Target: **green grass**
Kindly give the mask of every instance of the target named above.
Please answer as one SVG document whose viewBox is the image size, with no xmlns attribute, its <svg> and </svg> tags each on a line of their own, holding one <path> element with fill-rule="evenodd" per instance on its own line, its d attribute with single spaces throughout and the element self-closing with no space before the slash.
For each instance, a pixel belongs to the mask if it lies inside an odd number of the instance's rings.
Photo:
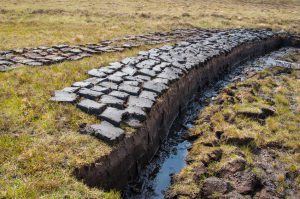
<svg viewBox="0 0 300 199">
<path fill-rule="evenodd" d="M 82 135 L 78 133 L 79 125 L 83 123 L 92 123 L 99 122 L 96 118 L 84 113 L 71 104 L 62 104 L 48 101 L 54 90 L 61 89 L 72 84 L 75 81 L 82 80 L 88 77 L 86 73 L 87 70 L 99 66 L 104 66 L 109 63 L 130 56 L 135 55 L 138 51 L 149 49 L 149 46 L 147 46 L 120 53 L 111 53 L 84 59 L 80 61 L 66 62 L 49 66 L 41 67 L 30 67 L 26 66 L 4 73 L 0 73 L 0 164 L 0 198 L 61 198 L 68 194 L 71 198 L 103 198 L 105 194 L 109 197 L 117 197 L 118 193 L 112 192 L 105 193 L 98 189 L 92 189 L 75 179 L 72 174 L 73 169 L 83 164 L 94 162 L 98 158 L 111 151 L 111 147 L 102 142 L 87 135 Z"/>
<path fill-rule="evenodd" d="M 284 29 L 284 30 L 300 32 L 300 20 L 299 16 L 300 8 L 300 2 L 296 0 L 266 0 L 262 1 L 258 0 L 251 1 L 233 0 L 169 0 L 165 1 L 157 0 L 148 1 L 142 0 L 135 1 L 115 0 L 96 0 L 92 1 L 86 0 L 77 1 L 71 0 L 53 0 L 45 1 L 23 0 L 0 0 L 0 49 L 7 49 L 23 47 L 34 47 L 40 45 L 49 45 L 63 42 L 72 43 L 81 43 L 96 42 L 102 39 L 108 39 L 127 34 L 137 34 L 152 31 L 165 31 L 179 27 L 228 28 L 250 27 L 263 28 L 270 27 L 279 30 Z"/>
<path fill-rule="evenodd" d="M 204 179 L 209 176 L 215 176 L 218 170 L 228 161 L 235 159 L 238 154 L 242 153 L 247 163 L 247 167 L 260 176 L 264 175 L 259 168 L 254 166 L 254 160 L 257 154 L 255 152 L 257 148 L 262 149 L 266 149 L 269 145 L 275 147 L 278 162 L 285 167 L 286 172 L 294 172 L 300 169 L 299 159 L 300 139 L 300 83 L 299 79 L 300 75 L 300 71 L 277 67 L 260 72 L 251 78 L 243 82 L 230 85 L 217 97 L 216 102 L 205 108 L 200 114 L 196 125 L 190 132 L 191 137 L 197 135 L 200 137 L 194 141 L 191 149 L 188 155 L 189 164 L 178 174 L 174 177 L 175 183 L 170 187 L 169 196 L 178 196 L 185 195 L 193 198 L 199 195 Z M 211 152 L 218 149 L 222 150 L 222 158 L 218 161 L 209 162 L 207 169 L 207 174 L 202 176 L 200 179 L 196 178 L 199 165 L 203 162 L 207 162 Z M 271 106 L 276 110 L 275 114 L 266 118 L 264 123 L 250 116 L 238 114 L 240 111 L 257 114 L 261 113 L 260 108 Z M 243 145 L 225 141 L 227 137 L 234 138 L 245 138 L 249 137 L 255 140 Z M 278 193 L 286 189 L 285 177 L 279 175 L 277 179 L 277 189 Z M 216 132 L 222 132 L 221 140 L 216 137 Z M 212 143 L 215 147 L 208 147 L 206 143 Z M 266 97 L 275 100 L 270 104 Z M 295 181 L 299 181 L 299 175 Z M 218 101 L 224 101 L 219 104 Z"/>
</svg>

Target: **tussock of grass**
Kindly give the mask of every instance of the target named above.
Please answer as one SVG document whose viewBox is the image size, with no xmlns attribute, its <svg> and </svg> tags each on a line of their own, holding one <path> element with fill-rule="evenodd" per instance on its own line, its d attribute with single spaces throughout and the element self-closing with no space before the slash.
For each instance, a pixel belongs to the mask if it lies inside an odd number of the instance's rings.
<svg viewBox="0 0 300 199">
<path fill-rule="evenodd" d="M 275 158 L 279 161 L 272 163 L 284 165 L 286 172 L 296 172 L 300 167 L 299 161 L 300 137 L 300 113 L 299 109 L 300 103 L 299 99 L 300 95 L 300 71 L 293 71 L 277 67 L 260 72 L 246 81 L 231 85 L 227 88 L 218 96 L 216 101 L 209 106 L 200 114 L 195 128 L 190 131 L 190 136 L 200 136 L 194 142 L 188 156 L 188 166 L 183 169 L 179 174 L 174 177 L 174 184 L 169 191 L 169 196 L 187 196 L 191 198 L 199 197 L 204 179 L 211 176 L 216 176 L 221 167 L 227 162 L 235 159 L 242 156 L 247 162 L 247 169 L 251 169 L 257 176 L 262 178 L 267 174 L 253 163 L 258 160 L 256 156 L 258 150 L 272 148 L 278 150 Z M 285 176 L 278 174 L 276 184 L 278 194 L 288 187 L 287 186 Z M 273 108 L 277 112 L 263 119 L 252 116 L 262 114 L 262 108 Z M 213 150 L 222 150 L 222 158 L 217 161 L 207 160 L 212 157 Z M 199 179 L 199 164 L 208 163 L 206 166 L 207 171 Z M 237 143 L 236 140 L 242 140 L 245 144 Z M 229 143 L 227 138 L 234 138 Z M 270 99 L 274 100 L 270 104 Z M 280 165 L 272 165 L 276 167 Z"/>
</svg>

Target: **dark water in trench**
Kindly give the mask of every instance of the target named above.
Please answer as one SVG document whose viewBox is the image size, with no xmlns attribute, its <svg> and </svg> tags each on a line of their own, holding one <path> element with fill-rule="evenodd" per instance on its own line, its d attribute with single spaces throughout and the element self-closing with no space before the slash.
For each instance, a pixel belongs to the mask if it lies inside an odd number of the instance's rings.
<svg viewBox="0 0 300 199">
<path fill-rule="evenodd" d="M 185 136 L 189 128 L 192 128 L 197 117 L 203 108 L 213 101 L 220 91 L 230 83 L 245 80 L 250 75 L 265 68 L 273 66 L 276 61 L 285 54 L 292 52 L 296 49 L 290 48 L 284 48 L 260 58 L 254 59 L 234 67 L 226 73 L 219 80 L 204 88 L 202 92 L 196 93 L 188 105 L 184 113 L 177 118 L 171 128 L 169 135 L 151 162 L 142 172 L 138 179 L 133 183 L 129 184 L 123 193 L 123 197 L 127 199 L 159 199 L 164 198 L 164 194 L 165 192 L 171 184 L 171 179 L 173 174 L 179 173 L 182 168 L 186 165 L 185 159 L 188 153 L 188 150 L 191 146 L 191 142 L 185 139 Z"/>
</svg>

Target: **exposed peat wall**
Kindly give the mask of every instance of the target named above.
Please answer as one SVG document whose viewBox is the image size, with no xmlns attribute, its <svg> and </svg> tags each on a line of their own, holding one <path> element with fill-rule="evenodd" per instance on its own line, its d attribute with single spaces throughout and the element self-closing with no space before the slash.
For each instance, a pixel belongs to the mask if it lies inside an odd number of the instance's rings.
<svg viewBox="0 0 300 199">
<path fill-rule="evenodd" d="M 112 188 L 121 189 L 138 175 L 140 170 L 145 167 L 155 154 L 159 148 L 162 140 L 166 139 L 170 128 L 173 122 L 189 101 L 195 92 L 222 75 L 225 71 L 245 61 L 255 57 L 260 56 L 286 45 L 299 46 L 299 37 L 288 36 L 287 34 L 273 34 L 273 33 L 258 39 L 254 39 L 233 45 L 232 47 L 214 55 L 208 56 L 195 64 L 184 74 L 177 80 L 172 82 L 169 87 L 156 101 L 149 111 L 146 118 L 136 132 L 130 135 L 126 135 L 113 149 L 111 153 L 98 159 L 94 163 L 77 168 L 74 173 L 78 179 L 82 179 L 85 183 L 91 186 L 96 186 L 108 189 Z M 187 41 L 192 43 L 194 41 Z"/>
</svg>

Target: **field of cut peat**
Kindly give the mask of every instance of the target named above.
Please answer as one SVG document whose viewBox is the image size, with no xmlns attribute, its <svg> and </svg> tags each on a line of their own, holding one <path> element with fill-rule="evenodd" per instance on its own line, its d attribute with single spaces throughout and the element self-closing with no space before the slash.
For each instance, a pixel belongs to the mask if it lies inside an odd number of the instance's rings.
<svg viewBox="0 0 300 199">
<path fill-rule="evenodd" d="M 99 122 L 98 118 L 83 112 L 71 104 L 50 102 L 49 99 L 56 91 L 88 78 L 87 71 L 92 69 L 106 66 L 110 63 L 119 61 L 125 58 L 135 56 L 141 51 L 163 46 L 163 44 L 145 45 L 118 52 L 108 52 L 77 60 L 36 67 L 21 65 L 16 69 L 0 73 L 0 198 L 122 198 L 122 194 L 118 189 L 106 190 L 89 186 L 74 176 L 74 170 L 84 165 L 91 164 L 112 151 L 114 147 L 92 136 L 80 134 L 79 130 L 82 125 Z M 92 1 L 86 0 L 77 1 L 71 0 L 0 0 L 0 51 L 4 52 L 14 49 L 62 44 L 77 45 L 86 44 L 131 35 L 168 31 L 178 28 L 222 28 L 226 29 L 237 28 L 271 28 L 276 31 L 282 30 L 296 33 L 300 33 L 300 2 L 296 0 L 255 0 L 251 1 L 237 0 L 187 0 L 169 0 L 165 1 L 155 0 L 148 1 L 144 0 L 96 0 Z M 195 163 L 212 151 L 222 151 L 223 155 L 219 160 L 208 163 L 207 173 L 199 175 L 197 183 L 190 174 L 195 166 L 191 163 L 174 178 L 174 184 L 168 192 L 168 196 L 198 197 L 205 179 L 216 174 L 217 170 L 231 158 L 243 158 L 244 166 L 262 178 L 265 174 L 254 164 L 261 161 L 262 155 L 252 154 L 256 147 L 272 146 L 272 150 L 266 150 L 267 155 L 276 151 L 277 161 L 270 161 L 272 165 L 280 164 L 280 171 L 293 175 L 299 170 L 299 71 L 287 70 L 276 68 L 259 73 L 243 84 L 228 88 L 220 98 L 224 97 L 225 103 L 209 106 L 201 115 L 212 120 L 203 122 L 200 115 L 199 123 L 191 134 L 201 135 L 191 150 L 191 156 L 196 155 Z M 218 146 L 209 147 L 200 142 L 214 143 L 215 129 L 226 128 L 229 132 L 219 129 L 223 136 L 232 136 L 233 141 L 245 128 L 250 132 L 242 135 L 252 140 L 247 145 L 239 147 L 223 142 Z M 259 114 L 265 102 L 264 96 L 270 98 L 273 103 L 270 112 L 276 107 L 274 115 L 257 122 L 248 115 Z M 295 191 L 297 187 L 286 181 L 286 176 L 279 174 L 271 179 L 278 184 L 275 194 L 289 186 Z M 295 177 L 292 182 L 299 185 L 299 177 Z M 245 105 L 238 104 L 238 100 L 245 101 Z M 225 120 L 235 118 L 230 124 Z M 173 40 L 164 44 L 173 44 Z M 201 128 L 206 130 L 203 136 Z M 209 126 L 215 127 L 213 132 Z M 264 132 L 259 134 L 252 131 Z M 219 197 L 218 192 L 214 196 Z M 293 61 L 298 58 L 292 57 Z"/>
</svg>

